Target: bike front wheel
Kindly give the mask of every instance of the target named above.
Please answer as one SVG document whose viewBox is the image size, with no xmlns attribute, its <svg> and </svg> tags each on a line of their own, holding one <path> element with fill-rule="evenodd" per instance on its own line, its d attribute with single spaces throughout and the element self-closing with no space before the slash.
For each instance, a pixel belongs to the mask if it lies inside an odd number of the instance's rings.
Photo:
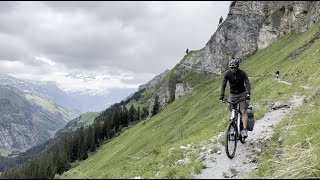
<svg viewBox="0 0 320 180">
<path fill-rule="evenodd" d="M 235 155 L 237 144 L 237 140 L 238 134 L 236 125 L 233 123 L 229 123 L 227 127 L 227 128 L 225 136 L 225 147 L 226 153 L 227 155 L 230 159 L 234 157 Z"/>
</svg>

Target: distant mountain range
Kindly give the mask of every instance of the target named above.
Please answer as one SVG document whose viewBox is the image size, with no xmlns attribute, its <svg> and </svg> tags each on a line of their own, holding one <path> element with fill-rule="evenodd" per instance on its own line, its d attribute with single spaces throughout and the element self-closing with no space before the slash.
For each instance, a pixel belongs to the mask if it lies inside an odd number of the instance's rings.
<svg viewBox="0 0 320 180">
<path fill-rule="evenodd" d="M 66 92 L 61 89 L 57 86 L 55 82 L 39 82 L 35 81 L 23 80 L 4 74 L 0 74 L 0 85 L 9 85 L 16 88 L 21 91 L 30 93 L 55 102 L 61 106 L 70 109 L 78 111 L 81 113 L 89 112 L 96 112 L 104 110 L 112 104 L 120 101 L 130 94 L 136 91 L 134 88 L 130 89 L 112 89 L 107 93 L 92 93 L 70 92 Z"/>
<path fill-rule="evenodd" d="M 21 91 L 16 88 L 9 85 L 0 85 L 0 150 L 12 151 L 23 151 L 43 142 L 53 137 L 56 131 L 62 128 L 71 120 L 78 116 L 79 112 L 72 111 L 64 108 L 58 105 L 54 102 L 31 93 Z"/>
<path fill-rule="evenodd" d="M 0 153 L 7 154 L 16 151 L 23 151 L 47 140 L 53 137 L 56 132 L 66 126 L 68 122 L 78 117 L 85 112 L 98 112 L 107 108 L 115 102 L 120 101 L 130 93 L 135 91 L 135 89 L 113 89 L 109 94 L 103 93 L 98 94 L 82 93 L 69 93 L 62 90 L 53 82 L 39 82 L 19 79 L 5 74 L 0 74 Z"/>
</svg>

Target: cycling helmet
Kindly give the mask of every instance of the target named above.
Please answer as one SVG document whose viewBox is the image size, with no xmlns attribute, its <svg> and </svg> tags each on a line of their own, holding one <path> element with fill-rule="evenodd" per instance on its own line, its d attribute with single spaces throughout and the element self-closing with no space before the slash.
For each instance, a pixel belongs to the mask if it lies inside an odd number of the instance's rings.
<svg viewBox="0 0 320 180">
<path fill-rule="evenodd" d="M 239 66 L 239 60 L 237 59 L 232 59 L 229 63 L 229 68 L 234 68 L 232 67 L 238 68 Z"/>
</svg>

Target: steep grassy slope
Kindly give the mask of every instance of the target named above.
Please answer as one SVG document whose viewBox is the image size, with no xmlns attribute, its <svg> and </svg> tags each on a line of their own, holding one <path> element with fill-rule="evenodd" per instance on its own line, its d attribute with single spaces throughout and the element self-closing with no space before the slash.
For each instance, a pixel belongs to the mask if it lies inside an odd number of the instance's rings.
<svg viewBox="0 0 320 180">
<path fill-rule="evenodd" d="M 276 132 L 272 142 L 271 147 L 264 155 L 260 168 L 251 176 L 254 178 L 320 178 L 320 146 L 319 142 L 320 134 L 319 132 L 320 126 L 319 120 L 320 116 L 320 92 L 319 88 L 320 84 L 320 71 L 318 68 L 320 64 L 320 25 L 318 24 L 307 32 L 302 34 L 294 34 L 282 39 L 283 43 L 278 45 L 283 48 L 279 51 L 283 53 L 268 53 L 278 60 L 274 62 L 273 70 L 276 67 L 283 71 L 284 79 L 293 83 L 292 86 L 277 90 L 282 96 L 287 97 L 294 92 L 306 96 L 304 104 L 288 117 L 282 121 L 280 125 L 276 128 Z M 267 50 L 271 51 L 273 46 Z M 307 89 L 303 88 L 304 85 Z"/>
<path fill-rule="evenodd" d="M 88 126 L 93 124 L 94 120 L 101 112 L 87 112 L 82 114 L 78 117 L 74 119 L 67 123 L 67 125 L 63 128 L 57 131 L 55 135 L 57 135 L 63 132 L 71 131 L 75 131 L 76 129 L 84 126 Z"/>
<path fill-rule="evenodd" d="M 197 86 L 193 94 L 184 96 L 170 104 L 158 114 L 147 120 L 139 123 L 117 137 L 106 143 L 94 154 L 60 177 L 65 178 L 132 178 L 138 176 L 145 178 L 193 178 L 192 174 L 201 172 L 202 164 L 195 160 L 198 156 L 203 142 L 208 142 L 212 136 L 225 130 L 229 112 L 224 104 L 218 101 L 222 76 L 217 76 Z M 295 172 L 301 173 L 303 177 L 319 177 L 319 140 L 319 126 L 318 119 L 319 115 L 318 106 L 320 78 L 320 71 L 317 66 L 320 62 L 320 41 L 317 37 L 320 30 L 320 23 L 304 33 L 292 33 L 283 37 L 265 49 L 259 51 L 249 57 L 240 64 L 240 68 L 245 70 L 250 78 L 252 89 L 252 99 L 251 104 L 255 105 L 255 114 L 258 121 L 267 111 L 266 106 L 273 102 L 289 100 L 294 94 L 306 97 L 307 102 L 303 107 L 292 114 L 277 128 L 277 134 L 274 138 L 273 145 L 261 162 L 262 166 L 258 169 L 254 177 L 270 177 L 274 174 L 280 174 L 288 167 L 295 170 L 288 173 L 294 177 Z M 286 150 L 283 155 L 283 166 L 270 159 L 277 147 L 277 143 L 280 136 L 283 140 Z M 277 82 L 274 78 L 274 72 L 280 69 L 280 78 L 293 84 L 289 85 Z M 299 167 L 309 167 L 308 171 L 294 166 L 296 162 L 292 155 L 296 158 L 304 157 L 306 161 L 300 161 Z M 295 131 L 283 131 L 284 127 Z M 179 163 L 182 158 L 188 163 Z M 310 175 L 302 172 L 317 172 Z M 295 151 L 293 147 L 298 147 L 300 151 Z M 307 86 L 311 89 L 306 89 L 301 86 Z M 290 177 L 287 174 L 279 177 Z M 190 144 L 187 150 L 183 146 L 187 147 Z"/>
<path fill-rule="evenodd" d="M 77 113 L 71 110 L 67 110 L 66 108 L 61 108 L 63 107 L 59 106 L 55 103 L 54 102 L 47 99 L 42 98 L 38 96 L 36 96 L 32 94 L 26 94 L 25 97 L 31 102 L 32 102 L 37 105 L 40 106 L 48 111 L 48 112 L 53 113 L 60 113 L 65 120 L 67 122 L 68 122 L 77 115 Z"/>
<path fill-rule="evenodd" d="M 35 106 L 37 106 L 43 108 L 46 112 L 41 114 L 41 115 L 46 116 L 55 116 L 55 118 L 56 122 L 53 122 L 47 118 L 43 118 L 42 116 L 36 116 L 38 115 L 33 116 L 33 120 L 38 129 L 43 129 L 44 133 L 45 134 L 49 134 L 50 136 L 48 137 L 52 138 L 57 131 L 62 128 L 71 120 L 77 116 L 77 113 L 71 110 L 68 110 L 59 106 L 53 102 L 49 100 L 30 94 L 26 94 L 25 97 Z M 44 136 L 46 141 L 47 140 L 46 136 Z"/>
<path fill-rule="evenodd" d="M 204 138 L 206 139 L 213 133 L 212 129 L 206 128 L 210 126 L 214 127 L 216 123 L 214 123 L 212 116 L 222 116 L 220 115 L 214 115 L 214 108 L 220 112 L 222 105 L 218 103 L 214 104 L 213 98 L 217 100 L 218 96 L 214 97 L 213 89 L 219 89 L 219 79 L 214 79 L 202 85 L 201 89 L 196 96 L 187 96 L 176 101 L 168 106 L 159 114 L 144 122 L 141 122 L 105 145 L 85 163 L 83 167 L 78 166 L 81 172 L 86 174 L 88 177 L 103 178 L 117 177 L 115 178 L 137 176 L 144 174 L 148 177 L 153 177 L 162 163 L 165 166 L 170 166 L 174 164 L 175 160 L 181 158 L 177 151 L 177 158 L 168 157 L 168 149 L 175 147 L 177 148 L 181 145 L 185 145 L 193 142 L 197 142 Z M 77 173 L 78 170 L 71 170 L 70 173 L 82 177 L 81 173 Z M 171 177 L 170 172 L 164 177 Z M 221 118 L 214 118 L 216 122 Z M 105 172 L 104 169 L 108 169 L 111 171 Z M 219 126 L 224 129 L 224 124 Z M 200 166 L 196 162 L 194 166 Z M 213 88 L 212 84 L 217 84 Z M 91 168 L 92 164 L 96 168 Z M 130 172 L 128 175 L 124 172 Z M 190 111 L 191 108 L 195 111 Z M 149 161 L 151 157 L 153 160 Z"/>
</svg>

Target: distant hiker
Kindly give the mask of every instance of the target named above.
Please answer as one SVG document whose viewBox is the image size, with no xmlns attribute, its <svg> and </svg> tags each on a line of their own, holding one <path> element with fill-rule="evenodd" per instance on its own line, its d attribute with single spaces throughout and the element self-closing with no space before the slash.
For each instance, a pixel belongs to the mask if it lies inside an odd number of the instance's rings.
<svg viewBox="0 0 320 180">
<path fill-rule="evenodd" d="M 275 73 L 276 80 L 277 79 L 279 79 L 280 74 L 278 69 Z"/>
<path fill-rule="evenodd" d="M 189 51 L 187 47 L 186 53 L 188 54 Z"/>
<path fill-rule="evenodd" d="M 239 69 L 239 60 L 234 58 L 229 62 L 229 66 L 230 70 L 229 70 L 225 73 L 223 81 L 222 80 L 221 93 L 220 100 L 224 100 L 225 90 L 227 82 L 229 81 L 230 91 L 229 97 L 229 101 L 234 101 L 246 99 L 247 101 L 244 101 L 240 102 L 240 108 L 242 115 L 243 129 L 241 132 L 241 136 L 245 138 L 248 136 L 247 133 L 247 111 L 246 111 L 249 105 L 250 95 L 251 88 L 249 80 L 247 75 L 245 71 Z"/>
<path fill-rule="evenodd" d="M 221 18 L 220 18 L 218 26 L 222 23 L 223 19 L 222 15 Z"/>
</svg>

